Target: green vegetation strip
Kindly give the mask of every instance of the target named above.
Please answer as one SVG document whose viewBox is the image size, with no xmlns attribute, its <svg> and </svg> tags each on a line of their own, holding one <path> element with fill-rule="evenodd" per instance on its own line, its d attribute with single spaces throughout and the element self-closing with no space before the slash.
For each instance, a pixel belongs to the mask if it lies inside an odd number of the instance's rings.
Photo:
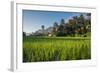
<svg viewBox="0 0 100 73">
<path fill-rule="evenodd" d="M 33 62 L 48 61 L 56 61 L 71 60 L 76 60 L 87 59 L 91 59 L 91 44 L 90 44 L 91 42 L 89 37 L 24 37 L 23 40 L 23 62 Z"/>
</svg>

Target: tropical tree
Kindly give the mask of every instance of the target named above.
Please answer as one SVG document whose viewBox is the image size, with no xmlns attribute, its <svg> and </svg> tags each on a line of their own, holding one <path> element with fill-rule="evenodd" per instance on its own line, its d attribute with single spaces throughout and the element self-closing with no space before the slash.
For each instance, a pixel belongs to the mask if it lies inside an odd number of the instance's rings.
<svg viewBox="0 0 100 73">
<path fill-rule="evenodd" d="M 85 19 L 83 15 L 84 14 L 81 14 L 78 20 L 79 20 L 79 22 L 82 26 L 84 23 L 84 19 Z"/>
<path fill-rule="evenodd" d="M 77 24 L 76 21 L 77 20 L 71 19 L 69 20 L 70 30 L 71 31 L 69 31 L 72 36 L 75 36 L 76 24 Z"/>
<path fill-rule="evenodd" d="M 43 24 L 41 27 L 43 31 L 45 27 L 45 26 Z"/>
<path fill-rule="evenodd" d="M 57 36 L 56 35 L 58 30 L 58 26 L 59 27 L 57 22 L 55 22 L 53 26 L 53 30 L 52 31 L 53 35 Z"/>
<path fill-rule="evenodd" d="M 57 36 L 65 36 L 66 34 L 66 32 L 64 30 L 65 20 L 63 19 L 62 18 L 60 24 L 58 28 Z"/>
<path fill-rule="evenodd" d="M 65 20 L 63 19 L 61 19 L 60 25 L 65 25 Z"/>
<path fill-rule="evenodd" d="M 43 25 L 41 27 L 42 29 L 43 35 L 44 33 L 45 26 Z"/>
</svg>

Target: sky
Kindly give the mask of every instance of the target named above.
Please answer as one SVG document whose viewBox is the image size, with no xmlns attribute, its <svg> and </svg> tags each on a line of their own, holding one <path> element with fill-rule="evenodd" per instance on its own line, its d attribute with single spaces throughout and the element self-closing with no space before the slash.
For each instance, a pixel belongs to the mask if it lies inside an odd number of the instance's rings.
<svg viewBox="0 0 100 73">
<path fill-rule="evenodd" d="M 36 31 L 42 28 L 41 27 L 43 24 L 45 27 L 46 28 L 53 26 L 54 22 L 57 22 L 59 25 L 62 18 L 66 21 L 68 21 L 68 19 L 72 18 L 74 16 L 78 16 L 83 13 L 69 12 L 63 12 L 49 11 L 43 11 L 29 10 L 23 10 L 23 17 L 22 15 L 23 19 L 23 31 L 27 33 L 31 33 Z"/>
</svg>

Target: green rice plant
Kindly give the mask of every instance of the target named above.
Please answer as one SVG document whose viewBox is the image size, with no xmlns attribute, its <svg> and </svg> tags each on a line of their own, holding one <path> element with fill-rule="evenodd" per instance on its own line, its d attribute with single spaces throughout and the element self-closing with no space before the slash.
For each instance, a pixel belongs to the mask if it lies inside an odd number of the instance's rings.
<svg viewBox="0 0 100 73">
<path fill-rule="evenodd" d="M 85 37 L 86 38 L 82 37 L 25 37 L 23 40 L 23 62 L 33 62 L 48 61 L 57 61 L 72 60 L 80 60 L 87 59 L 91 59 L 91 39 L 88 37 L 89 38 Z"/>
</svg>

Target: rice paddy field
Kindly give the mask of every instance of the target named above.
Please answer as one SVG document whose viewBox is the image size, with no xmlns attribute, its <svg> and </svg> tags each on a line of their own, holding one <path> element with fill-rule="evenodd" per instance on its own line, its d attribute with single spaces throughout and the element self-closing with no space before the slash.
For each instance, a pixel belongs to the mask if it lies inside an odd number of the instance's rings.
<svg viewBox="0 0 100 73">
<path fill-rule="evenodd" d="M 72 60 L 84 60 L 91 59 L 91 41 L 90 37 L 29 37 L 27 36 L 23 38 L 23 62 L 36 62 L 51 61 L 63 61 L 67 60 L 65 61 Z"/>
</svg>

